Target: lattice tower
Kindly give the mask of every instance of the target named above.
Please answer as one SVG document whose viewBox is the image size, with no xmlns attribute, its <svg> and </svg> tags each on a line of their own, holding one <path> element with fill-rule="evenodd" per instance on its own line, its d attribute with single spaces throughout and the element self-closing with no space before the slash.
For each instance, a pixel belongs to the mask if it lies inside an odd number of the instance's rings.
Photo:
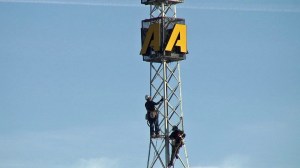
<svg viewBox="0 0 300 168">
<path fill-rule="evenodd" d="M 184 2 L 182 0 L 141 0 L 141 3 L 150 6 L 150 19 L 142 20 L 142 42 L 145 41 L 145 33 L 151 24 L 160 23 L 160 51 L 154 51 L 151 47 L 147 50 L 147 54 L 143 53 L 143 60 L 150 63 L 150 95 L 154 100 L 158 100 L 162 97 L 164 97 L 164 102 L 157 107 L 159 114 L 159 125 L 161 132 L 161 136 L 158 138 L 150 138 L 147 164 L 147 168 L 158 168 L 160 167 L 167 168 L 170 161 L 172 144 L 169 138 L 172 127 L 175 126 L 184 131 L 184 118 L 182 106 L 182 96 L 180 72 L 180 61 L 185 59 L 186 52 L 181 52 L 175 49 L 169 52 L 164 50 L 164 48 L 172 30 L 176 23 L 185 24 L 185 20 L 176 17 L 176 4 Z M 179 157 L 174 163 L 174 167 L 182 168 L 189 168 L 188 156 L 186 147 L 186 143 L 180 150 Z"/>
</svg>

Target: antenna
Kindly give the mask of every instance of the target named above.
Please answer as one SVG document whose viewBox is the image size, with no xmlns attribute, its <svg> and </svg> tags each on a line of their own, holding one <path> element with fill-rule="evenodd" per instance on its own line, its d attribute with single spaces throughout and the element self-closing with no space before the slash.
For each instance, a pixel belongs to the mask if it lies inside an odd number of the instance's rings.
<svg viewBox="0 0 300 168">
<path fill-rule="evenodd" d="M 189 168 L 188 156 L 185 143 L 175 159 L 172 143 L 169 137 L 173 126 L 177 126 L 180 130 L 184 131 L 182 103 L 181 83 L 180 72 L 180 61 L 185 60 L 187 52 L 187 44 L 185 19 L 179 18 L 176 17 L 176 4 L 183 3 L 185 0 L 141 0 L 142 4 L 150 6 L 150 18 L 148 19 L 142 20 L 141 30 L 142 48 L 140 54 L 143 58 L 143 61 L 150 63 L 150 96 L 154 99 L 164 98 L 162 104 L 158 105 L 157 110 L 159 114 L 158 119 L 159 126 L 161 133 L 158 137 L 150 137 L 148 157 L 147 164 L 147 168 L 156 168 L 161 167 L 165 168 L 170 167 L 170 163 L 173 162 L 172 167 L 178 167 Z"/>
</svg>

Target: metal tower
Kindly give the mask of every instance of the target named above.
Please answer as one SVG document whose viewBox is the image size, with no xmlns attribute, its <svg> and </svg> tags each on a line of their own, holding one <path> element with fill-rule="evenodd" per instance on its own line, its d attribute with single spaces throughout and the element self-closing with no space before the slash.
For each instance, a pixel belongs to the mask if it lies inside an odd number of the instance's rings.
<svg viewBox="0 0 300 168">
<path fill-rule="evenodd" d="M 142 21 L 141 35 L 142 43 L 142 48 L 140 53 L 143 57 L 143 61 L 150 62 L 150 94 L 153 99 L 160 99 L 160 97 L 164 97 L 164 102 L 157 107 L 159 112 L 159 125 L 161 132 L 161 136 L 158 138 L 150 138 L 147 168 L 167 168 L 171 158 L 172 145 L 169 136 L 173 126 L 178 126 L 179 129 L 184 130 L 182 104 L 180 69 L 179 61 L 185 60 L 187 52 L 186 26 L 184 19 L 176 17 L 176 4 L 183 3 L 184 0 L 141 0 L 142 4 L 150 6 L 150 18 Z M 185 144 L 180 150 L 178 159 L 175 159 L 173 167 L 178 167 L 189 168 L 188 156 Z"/>
</svg>

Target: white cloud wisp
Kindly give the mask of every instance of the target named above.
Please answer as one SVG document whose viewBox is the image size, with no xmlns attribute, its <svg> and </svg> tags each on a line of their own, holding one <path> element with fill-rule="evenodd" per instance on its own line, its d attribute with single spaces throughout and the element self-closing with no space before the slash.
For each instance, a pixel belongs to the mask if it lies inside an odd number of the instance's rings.
<svg viewBox="0 0 300 168">
<path fill-rule="evenodd" d="M 120 3 L 114 2 L 107 0 L 97 1 L 78 1 L 72 0 L 68 1 L 62 0 L 0 0 L 0 3 L 15 3 L 34 4 L 43 4 L 62 5 L 73 5 L 92 6 L 107 6 L 126 7 L 135 7 L 139 6 L 139 4 L 127 3 L 126 2 Z"/>
<path fill-rule="evenodd" d="M 202 165 L 200 166 L 190 167 L 193 168 L 247 168 L 249 163 L 249 157 L 248 157 L 241 155 L 232 155 L 227 157 L 219 164 L 218 164 L 211 166 L 207 165 L 203 166 Z"/>
<path fill-rule="evenodd" d="M 93 158 L 89 159 L 80 159 L 79 163 L 74 167 L 78 168 L 117 168 L 118 166 L 118 161 L 113 159 L 105 158 Z"/>
<path fill-rule="evenodd" d="M 300 13 L 300 7 L 297 5 L 293 5 L 283 6 L 267 4 L 258 4 L 246 5 L 238 3 L 224 5 L 224 3 L 218 3 L 214 4 L 196 4 L 192 6 L 186 5 L 178 5 L 179 8 L 187 9 L 202 10 L 226 11 L 230 11 L 251 12 L 265 12 L 286 13 Z M 71 5 L 94 6 L 102 6 L 123 7 L 142 7 L 142 5 L 135 1 L 127 0 L 97 0 L 99 1 L 91 0 L 37 0 L 0 0 L 0 3 L 12 3 L 41 4 L 64 5 Z"/>
</svg>

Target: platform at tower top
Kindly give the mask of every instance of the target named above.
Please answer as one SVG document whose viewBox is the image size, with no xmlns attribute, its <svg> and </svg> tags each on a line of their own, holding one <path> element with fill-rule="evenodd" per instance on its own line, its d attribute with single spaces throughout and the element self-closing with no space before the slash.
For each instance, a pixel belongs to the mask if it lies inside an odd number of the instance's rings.
<svg viewBox="0 0 300 168">
<path fill-rule="evenodd" d="M 141 3 L 147 5 L 158 5 L 162 3 L 167 4 L 173 4 L 182 3 L 185 1 L 183 0 L 141 0 Z"/>
</svg>

